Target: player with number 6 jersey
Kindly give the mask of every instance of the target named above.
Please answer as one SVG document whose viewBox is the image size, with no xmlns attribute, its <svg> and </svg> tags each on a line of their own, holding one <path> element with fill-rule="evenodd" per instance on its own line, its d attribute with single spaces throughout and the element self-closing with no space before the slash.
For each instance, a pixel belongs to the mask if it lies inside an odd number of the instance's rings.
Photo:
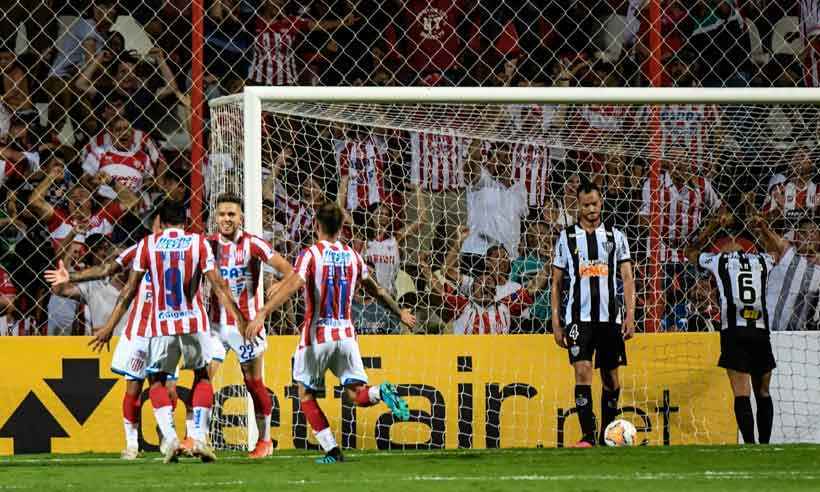
<svg viewBox="0 0 820 492">
<path fill-rule="evenodd" d="M 150 274 L 153 296 L 150 323 L 146 334 L 149 338 L 147 371 L 150 383 L 149 395 L 157 422 L 165 440 L 165 463 L 174 462 L 181 450 L 179 440 L 173 425 L 172 404 L 165 387 L 166 379 L 175 372 L 180 360 L 184 360 L 184 368 L 193 370 L 195 375 L 192 388 L 193 426 L 191 434 L 194 442 L 193 453 L 206 462 L 215 460 L 215 455 L 206 442 L 213 402 L 213 392 L 208 372 L 208 365 L 211 359 L 209 325 L 200 291 L 202 276 L 206 277 L 222 303 L 236 319 L 240 329 L 244 329 L 246 320 L 234 301 L 229 290 L 215 270 L 213 254 L 207 241 L 201 234 L 185 232 L 186 212 L 183 204 L 167 203 L 159 210 L 161 233 L 148 235 L 138 245 L 131 274 L 106 325 L 95 331 L 95 338 L 89 343 L 97 351 L 107 344 L 113 330 L 134 298 L 146 274 Z"/>
<path fill-rule="evenodd" d="M 227 284 L 233 297 L 244 317 L 249 320 L 255 319 L 263 306 L 257 291 L 262 279 L 262 265 L 266 263 L 284 275 L 292 270 L 288 262 L 261 238 L 241 230 L 243 219 L 242 198 L 236 195 L 225 192 L 216 198 L 217 233 L 207 238 L 215 255 L 215 263 L 221 277 Z M 224 360 L 226 347 L 233 350 L 239 361 L 247 390 L 253 402 L 259 438 L 254 449 L 249 454 L 250 459 L 271 456 L 273 448 L 270 433 L 270 427 L 273 404 L 272 399 L 264 383 L 262 355 L 266 349 L 267 343 L 264 331 L 260 331 L 252 342 L 246 341 L 234 315 L 217 299 L 213 298 L 211 316 L 221 352 L 215 355 L 218 360 Z"/>
<path fill-rule="evenodd" d="M 687 259 L 713 275 L 717 283 L 721 305 L 721 331 L 720 336 L 721 352 L 718 365 L 726 369 L 734 396 L 734 410 L 737 423 L 746 444 L 755 444 L 755 423 L 750 400 L 752 389 L 756 395 L 759 442 L 765 444 L 769 442 L 773 421 L 773 408 L 768 389 L 772 371 L 776 366 L 769 334 L 769 311 L 766 297 L 768 277 L 774 265 L 774 260 L 770 255 L 744 252 L 738 242 L 731 240 L 722 245 L 720 253 L 700 252 L 722 228 L 726 233 L 735 221 L 730 213 L 724 213 L 707 225 L 686 249 Z"/>
<path fill-rule="evenodd" d="M 257 316 L 248 324 L 245 338 L 251 342 L 263 328 L 264 319 L 299 290 L 304 288 L 305 316 L 293 364 L 293 379 L 297 382 L 301 408 L 326 455 L 316 462 L 330 464 L 344 460 L 326 417 L 315 400 L 316 394 L 325 390 L 325 373 L 329 369 L 339 378 L 348 396 L 357 406 L 368 407 L 383 401 L 400 421 L 409 420 L 409 409 L 392 384 L 384 383 L 379 386 L 369 386 L 359 350 L 351 314 L 352 299 L 358 282 L 373 297 L 391 309 L 403 322 L 411 327 L 415 325 L 415 318 L 408 310 L 402 310 L 388 292 L 371 278 L 362 257 L 353 248 L 338 241 L 345 214 L 336 203 L 326 203 L 318 210 L 316 218 L 318 242 L 301 253 L 295 266 Z"/>
</svg>

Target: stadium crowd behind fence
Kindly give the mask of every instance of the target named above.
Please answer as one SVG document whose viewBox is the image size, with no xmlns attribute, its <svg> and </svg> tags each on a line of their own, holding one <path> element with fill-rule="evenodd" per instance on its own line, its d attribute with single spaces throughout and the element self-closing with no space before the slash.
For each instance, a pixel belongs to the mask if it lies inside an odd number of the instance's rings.
<svg viewBox="0 0 820 492">
<path fill-rule="evenodd" d="M 213 152 L 208 99 L 240 92 L 244 85 L 526 87 L 799 87 L 820 85 L 820 12 L 817 1 L 709 0 L 538 0 L 490 2 L 483 0 L 348 0 L 344 1 L 136 0 L 52 1 L 0 0 L 0 329 L 4 335 L 83 335 L 99 324 L 83 301 L 52 294 L 41 273 L 61 259 L 74 270 L 106 261 L 111 249 L 129 246 L 148 231 L 153 210 L 167 200 L 185 202 L 193 228 L 206 228 L 210 219 L 208 184 L 224 178 L 208 170 L 224 169 L 223 153 Z M 494 282 L 524 282 L 549 256 L 556 229 L 574 223 L 574 190 L 579 179 L 595 179 L 609 191 L 607 198 L 632 241 L 639 279 L 640 331 L 710 331 L 719 315 L 712 287 L 677 256 L 689 235 L 722 203 L 742 219 L 751 209 L 764 210 L 780 232 L 817 254 L 816 237 L 800 228 L 816 209 L 818 115 L 814 106 L 700 105 L 646 107 L 518 105 L 499 112 L 466 111 L 428 135 L 388 125 L 272 117 L 263 124 L 265 236 L 291 259 L 311 238 L 311 210 L 324 199 L 339 200 L 350 212 L 350 239 L 358 239 L 376 267 L 397 263 L 397 249 L 383 239 L 402 230 L 401 267 L 380 271 L 402 303 L 427 312 L 421 333 L 449 332 L 452 314 L 432 300 L 423 264 L 439 271 L 480 199 L 480 186 L 463 176 L 471 151 L 468 135 L 485 139 L 479 159 L 490 182 L 504 162 L 515 168 L 510 177 L 525 188 L 526 200 L 504 238 L 461 237 L 461 272 L 475 276 L 475 260 L 496 269 Z M 507 327 L 512 332 L 543 332 L 549 328 L 547 297 Z M 357 299 L 364 332 L 390 333 L 402 330 L 363 299 Z M 301 314 L 297 306 L 272 321 L 271 333 L 291 333 Z M 537 130 L 527 155 L 515 153 L 527 134 L 499 137 L 522 127 Z M 506 259 L 481 259 L 494 244 L 504 246 Z M 668 197 L 667 180 L 684 179 Z M 817 327 L 816 311 L 804 328 Z M 469 118 L 497 118 L 493 125 Z"/>
</svg>

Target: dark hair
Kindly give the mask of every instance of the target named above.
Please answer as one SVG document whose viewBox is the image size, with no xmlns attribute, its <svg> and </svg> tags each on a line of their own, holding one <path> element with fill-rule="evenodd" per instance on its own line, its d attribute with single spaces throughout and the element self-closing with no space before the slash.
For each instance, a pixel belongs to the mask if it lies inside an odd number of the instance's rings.
<svg viewBox="0 0 820 492">
<path fill-rule="evenodd" d="M 165 201 L 159 209 L 159 215 L 161 223 L 168 225 L 185 225 L 187 218 L 186 210 L 184 204 L 179 202 Z"/>
<path fill-rule="evenodd" d="M 244 207 L 242 198 L 238 194 L 227 192 L 221 194 L 217 196 L 216 204 L 217 206 L 223 203 L 232 203 L 238 205 L 244 212 Z"/>
<path fill-rule="evenodd" d="M 324 233 L 331 236 L 335 235 L 341 230 L 343 222 L 344 216 L 342 209 L 337 203 L 331 202 L 327 202 L 321 206 L 317 212 L 316 219 L 321 228 Z"/>
<path fill-rule="evenodd" d="M 599 197 L 603 197 L 599 186 L 592 181 L 585 177 L 581 176 L 580 184 L 577 190 L 576 196 L 579 197 L 582 193 L 586 194 L 590 193 L 594 191 L 598 193 Z"/>
<path fill-rule="evenodd" d="M 111 241 L 105 236 L 101 234 L 96 233 L 89 235 L 85 238 L 85 243 L 89 250 L 94 251 L 98 249 L 102 246 L 106 247 L 111 245 Z"/>
<path fill-rule="evenodd" d="M 502 252 L 506 253 L 506 249 L 501 245 L 500 244 L 496 244 L 491 246 L 486 250 L 484 257 L 488 257 L 497 252 Z"/>
</svg>

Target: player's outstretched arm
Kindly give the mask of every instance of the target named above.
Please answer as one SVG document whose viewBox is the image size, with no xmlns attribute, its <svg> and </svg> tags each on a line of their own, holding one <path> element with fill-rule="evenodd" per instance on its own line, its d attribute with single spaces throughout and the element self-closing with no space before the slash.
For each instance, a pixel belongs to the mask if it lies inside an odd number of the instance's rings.
<svg viewBox="0 0 820 492">
<path fill-rule="evenodd" d="M 77 283 L 106 278 L 119 272 L 123 268 L 117 262 L 113 260 L 76 272 L 68 272 L 62 260 L 58 260 L 58 267 L 54 270 L 46 270 L 43 275 L 52 287 L 62 284 L 69 283 Z"/>
<path fill-rule="evenodd" d="M 279 283 L 279 286 L 275 293 L 267 299 L 263 307 L 257 314 L 255 318 L 248 323 L 244 333 L 245 340 L 252 341 L 262 329 L 266 318 L 280 307 L 298 291 L 304 286 L 305 282 L 299 275 L 292 271 L 287 277 Z"/>
<path fill-rule="evenodd" d="M 205 273 L 205 275 L 214 290 L 221 305 L 224 306 L 237 322 L 237 326 L 240 332 L 244 331 L 247 321 L 238 306 L 227 284 L 222 277 L 218 274 L 216 268 Z"/>
<path fill-rule="evenodd" d="M 371 277 L 362 279 L 361 284 L 365 291 L 399 317 L 401 321 L 412 329 L 416 327 L 416 318 L 409 310 L 401 308 L 395 299 Z"/>
<path fill-rule="evenodd" d="M 103 347 L 108 345 L 113 332 L 114 328 L 120 321 L 136 295 L 139 285 L 143 278 L 145 272 L 132 271 L 126 284 L 120 292 L 115 306 L 109 319 L 103 327 L 94 329 L 94 337 L 88 345 L 95 351 L 101 351 Z"/>
</svg>

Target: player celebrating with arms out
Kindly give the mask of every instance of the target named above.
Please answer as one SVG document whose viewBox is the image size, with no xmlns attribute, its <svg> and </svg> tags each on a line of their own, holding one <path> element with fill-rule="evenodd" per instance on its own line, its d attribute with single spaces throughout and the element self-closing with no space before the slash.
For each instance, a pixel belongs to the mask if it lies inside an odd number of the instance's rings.
<svg viewBox="0 0 820 492">
<path fill-rule="evenodd" d="M 369 276 L 368 269 L 360 255 L 350 246 L 342 245 L 339 238 L 344 218 L 343 210 L 336 203 L 326 203 L 317 211 L 316 220 L 317 243 L 301 252 L 293 269 L 246 328 L 245 338 L 251 342 L 264 327 L 264 319 L 304 287 L 306 308 L 300 339 L 294 358 L 293 378 L 298 384 L 301 408 L 326 455 L 316 463 L 329 464 L 343 461 L 342 453 L 329 426 L 327 419 L 315 400 L 315 393 L 325 389 L 325 372 L 330 369 L 345 387 L 348 397 L 360 407 L 369 407 L 382 400 L 399 420 L 408 421 L 409 413 L 407 403 L 400 398 L 393 384 L 384 383 L 379 386 L 369 386 L 359 350 L 351 313 L 352 298 L 358 282 L 376 299 L 393 311 L 403 322 L 412 328 L 417 320 L 408 310 L 402 310 L 393 298 Z"/>
<path fill-rule="evenodd" d="M 131 273 L 108 322 L 95 331 L 95 338 L 89 343 L 96 351 L 108 344 L 114 328 L 136 295 L 140 283 L 148 271 L 155 299 L 151 306 L 151 319 L 146 336 L 150 338 L 148 346 L 147 369 L 150 385 L 149 394 L 154 410 L 155 417 L 166 442 L 164 463 L 175 461 L 180 451 L 179 440 L 173 425 L 172 404 L 165 386 L 166 379 L 174 373 L 182 357 L 186 369 L 193 369 L 195 375 L 192 389 L 194 454 L 206 462 L 215 460 L 215 455 L 206 442 L 210 410 L 213 404 L 213 392 L 208 373 L 208 365 L 211 359 L 209 325 L 200 290 L 202 276 L 206 277 L 222 303 L 237 321 L 239 330 L 244 331 L 246 320 L 234 301 L 228 288 L 214 268 L 214 256 L 208 243 L 202 235 L 183 231 L 186 218 L 185 208 L 180 204 L 168 203 L 159 211 L 162 233 L 148 235 L 138 244 Z"/>
<path fill-rule="evenodd" d="M 758 429 L 761 444 L 769 442 L 773 422 L 773 409 L 769 391 L 771 372 L 776 366 L 769 334 L 769 316 L 766 297 L 768 276 L 774 265 L 774 259 L 769 254 L 756 254 L 743 252 L 740 244 L 733 240 L 723 243 L 720 253 L 702 252 L 719 229 L 728 229 L 735 221 L 730 213 L 723 213 L 704 227 L 685 251 L 689 261 L 710 272 L 715 278 L 719 291 L 721 306 L 721 327 L 720 338 L 721 352 L 718 365 L 726 369 L 734 397 L 734 410 L 737 423 L 745 444 L 755 444 L 754 431 L 755 424 L 750 399 L 753 384 L 757 395 Z"/>
<path fill-rule="evenodd" d="M 225 193 L 217 197 L 216 208 L 218 233 L 208 238 L 214 252 L 216 265 L 222 278 L 226 281 L 235 300 L 246 319 L 254 319 L 261 308 L 261 300 L 257 294 L 257 288 L 262 277 L 262 261 L 284 274 L 292 271 L 291 265 L 262 238 L 240 230 L 243 219 L 242 199 L 234 194 Z M 258 333 L 254 343 L 246 343 L 244 336 L 237 325 L 237 321 L 223 304 L 214 301 L 213 306 L 219 309 L 212 309 L 212 321 L 217 325 L 221 343 L 235 352 L 240 363 L 246 387 L 253 401 L 259 433 L 259 439 L 254 450 L 249 455 L 250 459 L 271 456 L 273 448 L 270 433 L 272 401 L 263 380 L 263 354 L 267 346 L 264 330 Z"/>
<path fill-rule="evenodd" d="M 626 237 L 620 230 L 604 225 L 601 219 L 602 197 L 599 188 L 593 183 L 586 181 L 578 188 L 579 222 L 562 231 L 555 247 L 551 294 L 553 334 L 558 345 L 569 350 L 569 359 L 575 370 L 575 399 L 583 436 L 575 447 L 589 448 L 595 444 L 595 422 L 591 404 L 592 396 L 591 386 L 593 374 L 592 357 L 595 353 L 595 367 L 600 369 L 602 383 L 600 441 L 608 424 L 617 416 L 620 391 L 618 367 L 626 364 L 625 341 L 634 335 L 635 288 L 630 251 Z M 564 318 L 566 329 L 562 326 L 560 312 L 564 276 L 569 276 L 569 297 Z M 623 287 L 625 310 L 623 317 L 617 294 L 616 272 L 620 274 Z"/>
</svg>

